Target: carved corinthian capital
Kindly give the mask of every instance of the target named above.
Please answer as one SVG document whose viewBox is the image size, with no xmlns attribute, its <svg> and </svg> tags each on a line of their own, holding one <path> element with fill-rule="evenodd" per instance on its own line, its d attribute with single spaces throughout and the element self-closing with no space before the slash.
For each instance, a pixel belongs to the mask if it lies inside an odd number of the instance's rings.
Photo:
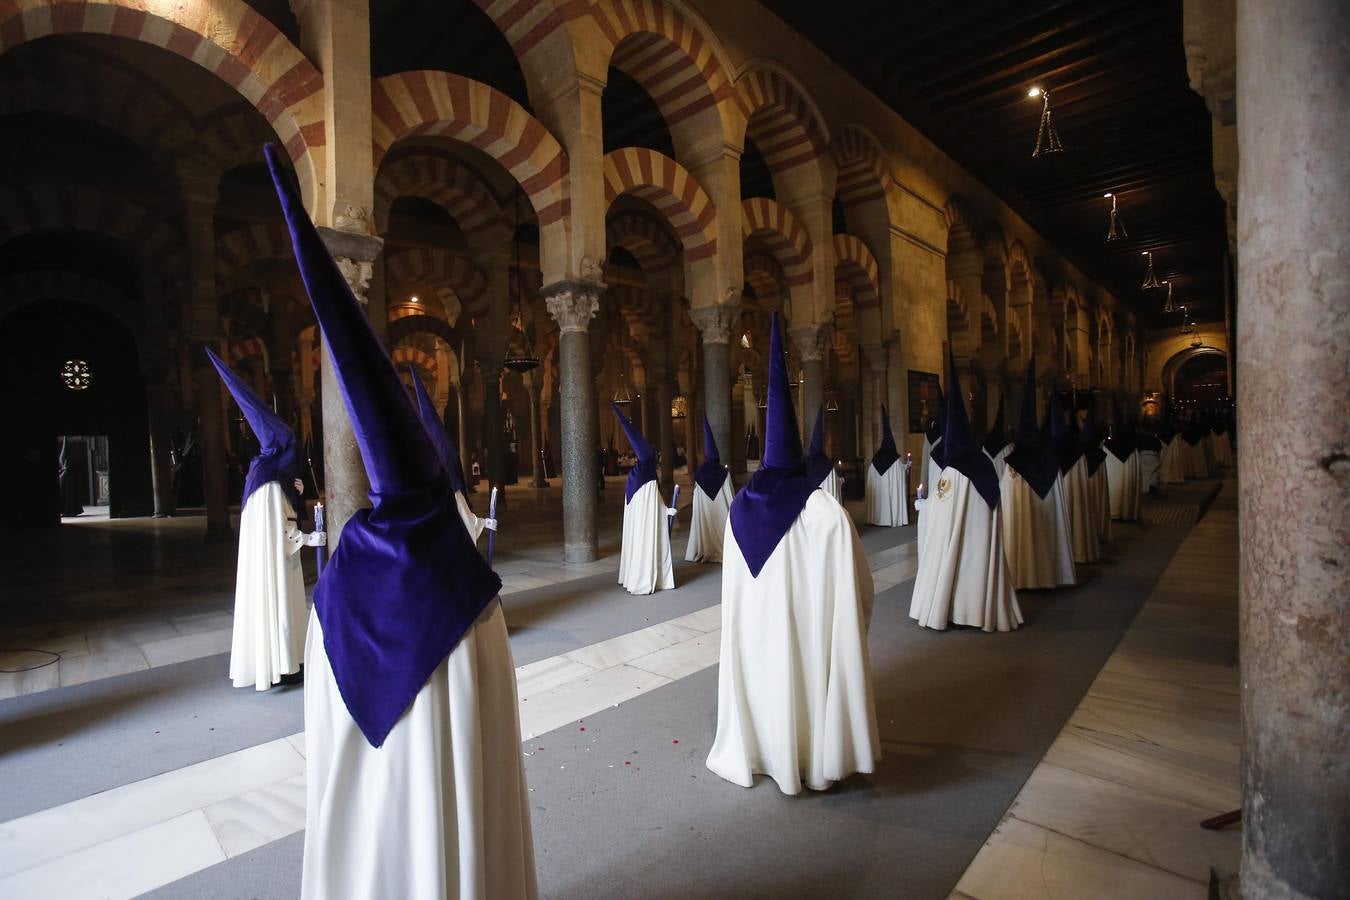
<svg viewBox="0 0 1350 900">
<path fill-rule="evenodd" d="M 807 326 L 790 329 L 789 334 L 795 343 L 801 360 L 805 363 L 822 361 L 825 347 L 832 329 L 833 322 L 823 322 Z"/>
<path fill-rule="evenodd" d="M 383 242 L 381 238 L 367 234 L 353 233 L 320 226 L 319 233 L 338 266 L 340 272 L 359 301 L 365 304 L 368 300 L 369 285 L 374 273 L 373 264 L 380 252 Z"/>
<path fill-rule="evenodd" d="M 604 283 L 583 279 L 571 279 L 558 282 L 543 288 L 542 292 L 549 313 L 559 326 L 561 333 L 578 332 L 588 332 L 590 319 L 598 312 L 598 298 L 605 288 Z"/>
<path fill-rule="evenodd" d="M 731 337 L 731 333 L 739 318 L 740 308 L 738 304 L 721 304 L 692 308 L 689 312 L 691 319 L 700 332 L 705 344 L 729 344 Z"/>
</svg>

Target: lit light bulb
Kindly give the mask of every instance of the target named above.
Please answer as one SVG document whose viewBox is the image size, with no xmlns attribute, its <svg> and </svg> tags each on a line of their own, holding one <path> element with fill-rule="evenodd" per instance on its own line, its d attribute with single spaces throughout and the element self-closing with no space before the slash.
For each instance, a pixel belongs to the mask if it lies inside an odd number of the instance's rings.
<svg viewBox="0 0 1350 900">
<path fill-rule="evenodd" d="M 1113 197 L 1113 193 L 1109 192 L 1108 192 L 1103 195 L 1104 199 L 1109 199 Z"/>
<path fill-rule="evenodd" d="M 1028 98 L 1035 98 L 1041 95 L 1042 89 L 1038 86 L 1032 86 L 1028 91 Z"/>
<path fill-rule="evenodd" d="M 419 302 L 419 298 L 415 295 L 414 295 L 410 297 L 410 302 L 413 303 L 417 303 Z"/>
</svg>

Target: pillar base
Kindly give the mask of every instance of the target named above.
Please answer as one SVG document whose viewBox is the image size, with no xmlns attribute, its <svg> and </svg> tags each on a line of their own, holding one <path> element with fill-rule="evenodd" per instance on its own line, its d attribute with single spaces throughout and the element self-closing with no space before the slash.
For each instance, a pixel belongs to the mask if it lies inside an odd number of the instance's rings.
<svg viewBox="0 0 1350 900">
<path fill-rule="evenodd" d="M 595 562 L 598 558 L 598 550 L 588 542 L 579 544 L 565 544 L 563 554 L 564 562 L 571 563 Z"/>
<path fill-rule="evenodd" d="M 224 543 L 232 540 L 234 536 L 231 528 L 228 524 L 216 523 L 208 523 L 203 535 L 203 543 L 208 544 Z"/>
</svg>

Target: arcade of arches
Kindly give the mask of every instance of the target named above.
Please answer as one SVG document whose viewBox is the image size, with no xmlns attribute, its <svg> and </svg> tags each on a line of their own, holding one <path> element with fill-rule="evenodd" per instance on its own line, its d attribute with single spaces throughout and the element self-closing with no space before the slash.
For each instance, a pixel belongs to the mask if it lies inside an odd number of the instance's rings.
<svg viewBox="0 0 1350 900">
<path fill-rule="evenodd" d="M 612 562 L 614 490 L 596 492 L 598 449 L 628 449 L 607 407 L 617 397 L 660 451 L 663 492 L 684 485 L 703 455 L 703 417 L 735 477 L 757 467 L 771 313 L 786 317 L 802 433 L 824 414 L 827 452 L 857 475 L 880 440 L 883 406 L 902 448 L 919 459 L 928 405 L 912 385 L 941 372 L 949 348 L 966 384 L 974 429 L 987 431 L 1003 397 L 1012 417 L 1033 354 L 1042 391 L 1087 392 L 1105 417 L 1117 405 L 1154 420 L 1237 410 L 1241 452 L 1267 439 L 1302 359 L 1275 385 L 1259 367 L 1276 364 L 1275 334 L 1292 346 L 1318 332 L 1342 347 L 1322 352 L 1322 382 L 1345 386 L 1345 280 L 1318 320 L 1267 311 L 1270 298 L 1224 257 L 1223 290 L 1197 323 L 1180 330 L 1094 278 L 1005 201 L 762 5 L 711 0 L 390 0 L 0 0 L 0 398 L 8 415 L 0 468 L 7 529 L 70 531 L 56 468 L 67 446 L 89 456 L 78 505 L 107 507 L 114 542 L 157 516 L 194 532 L 189 561 L 229 563 L 244 471 L 257 446 L 202 351 L 214 348 L 290 421 L 307 448 L 306 497 L 324 496 L 331 543 L 367 493 L 363 467 L 260 154 L 265 142 L 285 148 L 311 215 L 396 363 L 427 387 L 478 487 L 500 486 L 503 523 L 515 505 L 544 517 L 550 560 L 575 567 Z M 1337 611 L 1322 601 L 1346 585 L 1344 428 L 1334 451 L 1324 430 L 1301 438 L 1330 483 L 1304 499 L 1342 527 L 1310 581 L 1252 571 L 1266 590 L 1309 591 L 1298 639 L 1346 673 L 1344 593 Z M 1259 223 L 1238 216 L 1232 50 L 1224 57 L 1223 23 L 1204 22 L 1185 49 L 1215 120 L 1215 170 L 1232 218 L 1229 247 L 1244 266 L 1266 266 Z M 1245 835 L 1252 883 L 1302 885 L 1247 897 L 1325 897 L 1329 866 L 1287 859 L 1312 829 L 1267 819 Z M 1285 811 L 1317 802 L 1307 763 L 1274 788 L 1248 769 L 1244 785 Z M 1292 659 L 1256 596 L 1244 594 L 1255 660 Z M 1345 276 L 1346 248 L 1338 243 L 1326 268 L 1280 283 L 1289 294 Z M 1346 704 L 1313 687 L 1317 721 L 1344 738 Z M 1246 494 L 1241 515 L 1279 519 L 1274 494 Z M 1350 24 L 1333 3 L 1299 0 L 1307 20 Z M 1266 53 L 1285 52 L 1313 26 L 1258 38 Z M 1274 101 L 1240 84 L 1236 107 L 1255 118 Z M 1345 799 L 1346 764 L 1321 757 L 1333 798 Z M 1269 734 L 1253 723 L 1271 701 L 1244 697 L 1249 743 Z M 1346 836 L 1344 808 L 1319 820 L 1324 835 Z M 1289 754 L 1269 746 L 1248 759 L 1261 770 Z M 1344 163 L 1324 197 L 1348 198 Z M 0 881 L 17 870 L 0 838 Z M 1210 97 L 1226 64 L 1227 106 Z M 1323 133 L 1346 138 L 1344 108 Z M 1278 203 L 1254 188 L 1243 204 Z"/>
</svg>

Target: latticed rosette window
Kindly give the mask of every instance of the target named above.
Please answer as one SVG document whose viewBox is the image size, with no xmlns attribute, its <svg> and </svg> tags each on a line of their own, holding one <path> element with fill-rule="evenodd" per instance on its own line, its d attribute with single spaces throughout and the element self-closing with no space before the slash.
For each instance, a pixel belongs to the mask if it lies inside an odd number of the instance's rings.
<svg viewBox="0 0 1350 900">
<path fill-rule="evenodd" d="M 61 371 L 61 377 L 64 384 L 68 389 L 75 391 L 82 391 L 88 389 L 92 383 L 92 370 L 86 361 L 78 359 L 64 361 Z"/>
</svg>

